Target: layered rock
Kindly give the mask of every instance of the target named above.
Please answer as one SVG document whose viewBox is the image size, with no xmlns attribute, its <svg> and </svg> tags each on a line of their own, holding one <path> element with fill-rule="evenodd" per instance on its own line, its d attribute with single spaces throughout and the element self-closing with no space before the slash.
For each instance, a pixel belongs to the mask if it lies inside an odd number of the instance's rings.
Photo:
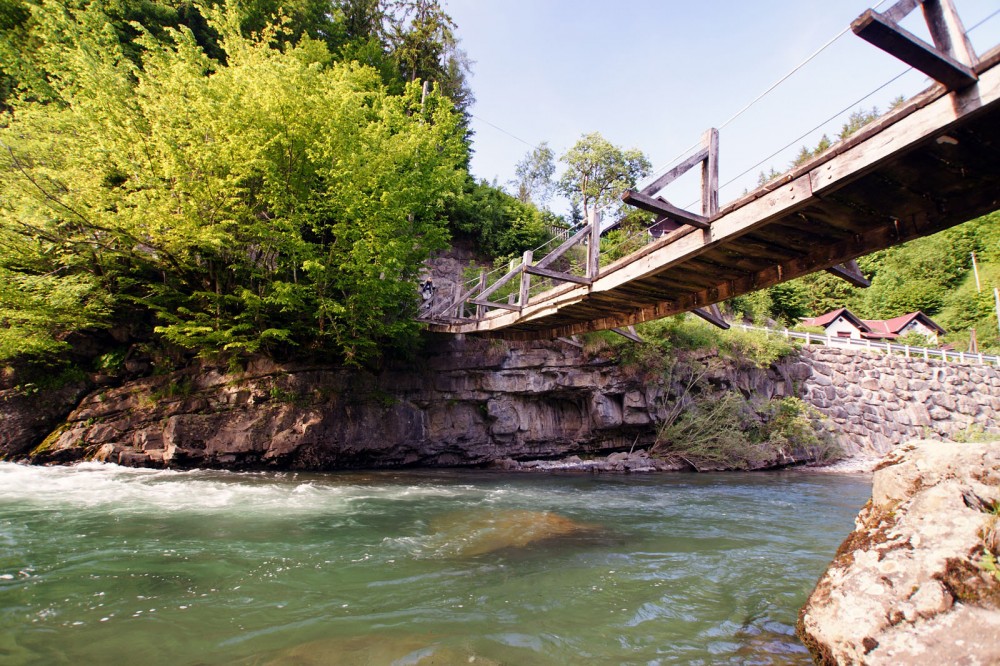
<svg viewBox="0 0 1000 666">
<path fill-rule="evenodd" d="M 1000 573 L 996 571 L 998 504 L 1000 500 L 1000 442 L 979 445 L 926 441 L 902 446 L 888 456 L 873 477 L 873 497 L 858 516 L 855 531 L 848 537 L 801 612 L 797 631 L 819 664 L 1000 664 Z"/>
<path fill-rule="evenodd" d="M 514 344 L 495 341 L 446 339 L 433 343 L 424 359 L 374 373 L 257 361 L 240 374 L 209 367 L 131 381 L 117 388 L 99 390 L 87 396 L 60 427 L 30 453 L 34 462 L 62 462 L 90 458 L 134 465 L 194 467 L 327 469 L 361 467 L 480 465 L 502 460 L 550 459 L 648 448 L 656 438 L 657 428 L 678 401 L 691 400 L 680 376 L 645 375 L 606 359 L 590 358 L 577 348 L 559 343 Z M 710 356 L 694 360 L 707 370 L 698 389 L 709 392 L 740 389 L 763 398 L 779 396 L 792 385 L 778 371 L 744 367 Z"/>
</svg>

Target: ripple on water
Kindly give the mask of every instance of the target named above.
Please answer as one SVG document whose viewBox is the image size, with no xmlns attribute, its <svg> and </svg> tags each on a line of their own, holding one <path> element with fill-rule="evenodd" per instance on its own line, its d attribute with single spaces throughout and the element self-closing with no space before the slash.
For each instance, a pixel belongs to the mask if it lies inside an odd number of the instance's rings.
<svg viewBox="0 0 1000 666">
<path fill-rule="evenodd" d="M 0 627 L 0 660 L 5 664 L 140 662 L 144 664 L 465 663 L 566 664 L 804 663 L 804 653 L 790 632 L 798 609 L 868 496 L 869 487 L 859 480 L 798 475 L 607 477 L 536 476 L 463 473 L 375 474 L 250 474 L 137 470 L 93 463 L 72 468 L 34 468 L 0 463 Z"/>
</svg>

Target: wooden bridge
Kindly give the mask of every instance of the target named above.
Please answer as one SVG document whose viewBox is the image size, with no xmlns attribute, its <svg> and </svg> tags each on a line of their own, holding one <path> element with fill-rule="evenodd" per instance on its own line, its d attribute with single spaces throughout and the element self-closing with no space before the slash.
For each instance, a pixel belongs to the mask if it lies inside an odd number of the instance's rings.
<svg viewBox="0 0 1000 666">
<path fill-rule="evenodd" d="M 930 76 L 937 83 L 850 137 L 772 182 L 719 210 L 718 205 L 718 131 L 706 132 L 701 150 L 642 190 L 624 193 L 624 202 L 658 214 L 657 228 L 666 231 L 659 239 L 618 260 L 600 265 L 600 217 L 592 216 L 585 227 L 537 262 L 531 252 L 491 285 L 484 274 L 474 286 L 423 315 L 431 331 L 482 334 L 513 339 L 554 338 L 594 330 L 613 329 L 692 310 L 712 320 L 710 305 L 819 270 L 828 270 L 862 286 L 867 284 L 852 260 L 860 256 L 950 227 L 1000 209 L 1000 46 L 977 58 L 950 0 L 902 0 L 881 14 L 869 10 L 851 25 L 856 34 Z M 680 209 L 658 194 L 687 170 L 701 166 L 703 203 L 699 213 Z M 899 26 L 899 21 L 918 6 L 923 11 L 934 44 L 929 44 Z M 566 258 L 577 252 L 576 271 Z M 506 300 L 489 300 L 506 291 L 510 292 Z"/>
</svg>

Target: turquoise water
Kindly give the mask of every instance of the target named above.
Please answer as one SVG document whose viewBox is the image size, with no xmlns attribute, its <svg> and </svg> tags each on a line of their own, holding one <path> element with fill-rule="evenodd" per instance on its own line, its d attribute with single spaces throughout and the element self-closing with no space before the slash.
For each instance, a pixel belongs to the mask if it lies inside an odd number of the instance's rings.
<svg viewBox="0 0 1000 666">
<path fill-rule="evenodd" d="M 352 474 L 252 474 L 139 470 L 97 464 L 46 468 L 0 463 L 0 654 L 2 664 L 550 664 L 810 664 L 792 632 L 796 614 L 871 492 L 866 478 L 791 472 L 757 474 L 626 476 L 562 476 L 451 472 Z"/>
</svg>

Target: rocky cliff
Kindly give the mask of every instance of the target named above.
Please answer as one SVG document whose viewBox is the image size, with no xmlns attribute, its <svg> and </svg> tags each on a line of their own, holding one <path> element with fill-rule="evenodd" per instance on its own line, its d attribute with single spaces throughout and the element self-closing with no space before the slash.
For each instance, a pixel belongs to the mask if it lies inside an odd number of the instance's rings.
<svg viewBox="0 0 1000 666">
<path fill-rule="evenodd" d="M 504 460 L 548 459 L 646 448 L 655 440 L 657 426 L 677 403 L 695 397 L 681 389 L 682 377 L 669 378 L 622 366 L 606 358 L 590 358 L 580 349 L 561 343 L 516 344 L 497 341 L 444 339 L 433 341 L 421 359 L 373 373 L 326 367 L 256 362 L 238 374 L 210 366 L 129 381 L 117 387 L 99 389 L 86 396 L 60 424 L 50 421 L 51 434 L 38 436 L 39 429 L 18 434 L 2 433 L 0 451 L 8 458 L 27 458 L 35 462 L 66 462 L 90 457 L 131 465 L 194 467 L 328 469 L 409 465 L 479 465 Z M 761 399 L 786 395 L 794 384 L 786 368 L 759 369 L 703 355 L 693 361 L 706 371 L 697 391 L 738 390 Z"/>
<path fill-rule="evenodd" d="M 997 567 L 1000 491 L 1000 443 L 964 444 L 928 441 L 902 446 L 888 456 L 874 475 L 872 498 L 857 517 L 856 529 L 846 540 L 800 614 L 798 633 L 819 664 L 1000 664 L 1000 572 Z"/>
</svg>

